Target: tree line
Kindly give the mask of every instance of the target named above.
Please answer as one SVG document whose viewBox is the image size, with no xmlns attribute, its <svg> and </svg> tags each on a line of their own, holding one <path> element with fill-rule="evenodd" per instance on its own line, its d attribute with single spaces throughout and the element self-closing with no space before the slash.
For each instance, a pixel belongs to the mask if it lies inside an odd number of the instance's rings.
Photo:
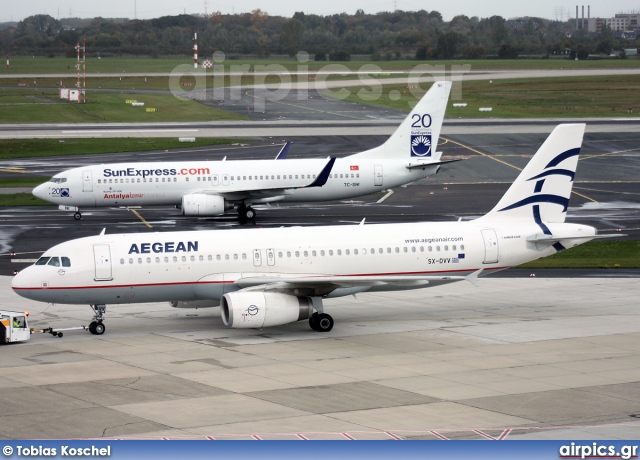
<svg viewBox="0 0 640 460">
<path fill-rule="evenodd" d="M 638 47 L 638 40 L 627 40 L 617 36 L 608 29 L 599 34 L 590 34 L 580 29 L 576 30 L 574 21 L 554 21 L 538 18 L 507 20 L 500 16 L 482 18 L 459 15 L 446 23 L 438 11 L 398 11 L 367 14 L 361 9 L 352 15 L 346 13 L 324 16 L 296 12 L 292 17 L 271 16 L 260 9 L 250 13 L 168 16 L 147 20 L 109 19 L 56 19 L 47 15 L 37 15 L 26 18 L 13 27 L 0 31 L 0 49 L 13 55 L 74 56 L 76 43 L 86 38 L 89 55 L 115 56 L 140 55 L 156 57 L 172 55 L 185 56 L 191 54 L 193 33 L 197 31 L 200 56 L 210 56 L 215 51 L 223 51 L 228 57 L 284 55 L 294 56 L 300 51 L 307 51 L 313 60 L 349 60 L 352 55 L 368 56 L 370 60 L 413 59 L 480 59 L 489 57 L 512 58 L 524 55 L 542 56 L 569 53 L 583 59 L 591 53 L 609 54 L 615 49 Z"/>
</svg>

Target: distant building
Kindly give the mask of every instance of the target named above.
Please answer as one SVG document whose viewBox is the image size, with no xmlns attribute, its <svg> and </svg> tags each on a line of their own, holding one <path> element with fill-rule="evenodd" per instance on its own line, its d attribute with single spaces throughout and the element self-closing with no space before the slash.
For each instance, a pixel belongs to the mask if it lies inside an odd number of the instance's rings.
<svg viewBox="0 0 640 460">
<path fill-rule="evenodd" d="M 602 32 L 602 30 L 605 26 L 610 28 L 613 32 L 635 32 L 639 29 L 640 19 L 640 13 L 630 13 L 628 14 L 617 14 L 612 18 L 589 18 L 587 24 L 588 32 Z"/>
</svg>

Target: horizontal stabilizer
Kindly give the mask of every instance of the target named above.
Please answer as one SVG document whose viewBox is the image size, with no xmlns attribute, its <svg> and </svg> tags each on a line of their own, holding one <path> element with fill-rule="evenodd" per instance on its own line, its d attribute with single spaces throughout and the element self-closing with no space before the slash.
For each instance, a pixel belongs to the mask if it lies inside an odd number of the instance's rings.
<svg viewBox="0 0 640 460">
<path fill-rule="evenodd" d="M 542 243 L 547 243 L 551 244 L 562 241 L 566 240 L 581 239 L 591 240 L 591 239 L 614 238 L 628 235 L 620 234 L 596 235 L 549 235 L 540 233 L 527 237 L 527 242 Z"/>
<path fill-rule="evenodd" d="M 448 160 L 445 160 L 437 161 L 426 163 L 420 163 L 410 164 L 406 165 L 406 168 L 410 170 L 415 169 L 421 169 L 429 167 L 437 166 L 445 164 L 450 163 L 461 161 L 463 160 L 461 159 L 452 159 Z"/>
</svg>

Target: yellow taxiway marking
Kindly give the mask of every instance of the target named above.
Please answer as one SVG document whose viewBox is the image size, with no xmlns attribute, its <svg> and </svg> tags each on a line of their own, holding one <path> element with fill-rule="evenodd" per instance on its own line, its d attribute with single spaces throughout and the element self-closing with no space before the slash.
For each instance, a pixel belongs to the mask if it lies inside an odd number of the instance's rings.
<svg viewBox="0 0 640 460">
<path fill-rule="evenodd" d="M 487 157 L 495 161 L 515 169 L 522 172 L 522 168 L 516 166 L 504 161 L 499 159 L 494 156 L 485 153 L 466 145 L 456 141 L 447 140 L 452 143 L 479 154 L 485 157 Z M 572 194 L 573 193 L 583 198 L 598 204 L 596 200 L 572 190 Z"/>
<path fill-rule="evenodd" d="M 25 173 L 27 172 L 25 168 L 17 167 L 3 167 L 5 168 L 0 168 L 0 171 L 8 172 L 21 173 Z"/>
<path fill-rule="evenodd" d="M 152 226 L 134 209 L 129 209 L 129 211 L 130 211 L 140 219 L 148 228 L 152 228 Z"/>
</svg>

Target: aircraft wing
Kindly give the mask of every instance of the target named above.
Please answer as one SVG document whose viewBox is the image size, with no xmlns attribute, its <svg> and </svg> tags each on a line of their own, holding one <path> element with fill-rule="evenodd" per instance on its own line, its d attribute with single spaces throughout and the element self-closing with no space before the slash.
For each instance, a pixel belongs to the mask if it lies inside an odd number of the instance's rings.
<svg viewBox="0 0 640 460">
<path fill-rule="evenodd" d="M 296 275 L 278 274 L 260 275 L 256 274 L 240 278 L 234 284 L 244 290 L 253 290 L 285 292 L 295 295 L 325 295 L 337 289 L 344 288 L 363 288 L 388 285 L 411 288 L 430 285 L 435 286 L 455 281 L 467 280 L 475 285 L 483 269 L 479 269 L 468 275 L 430 275 L 426 274 L 406 275 L 360 276 L 308 275 Z"/>
<path fill-rule="evenodd" d="M 234 200 L 243 199 L 249 197 L 253 197 L 262 199 L 271 197 L 278 198 L 291 192 L 291 190 L 314 187 L 321 187 L 325 185 L 328 179 L 336 159 L 335 157 L 331 157 L 318 175 L 311 183 L 297 186 L 289 186 L 285 188 L 281 187 L 259 187 L 255 188 L 241 187 L 236 188 L 227 186 L 222 189 L 210 190 L 204 190 L 197 193 L 199 193 L 223 196 L 230 200 Z"/>
<path fill-rule="evenodd" d="M 287 141 L 282 148 L 275 158 L 277 160 L 282 160 L 286 159 L 291 143 L 291 141 Z"/>
</svg>

